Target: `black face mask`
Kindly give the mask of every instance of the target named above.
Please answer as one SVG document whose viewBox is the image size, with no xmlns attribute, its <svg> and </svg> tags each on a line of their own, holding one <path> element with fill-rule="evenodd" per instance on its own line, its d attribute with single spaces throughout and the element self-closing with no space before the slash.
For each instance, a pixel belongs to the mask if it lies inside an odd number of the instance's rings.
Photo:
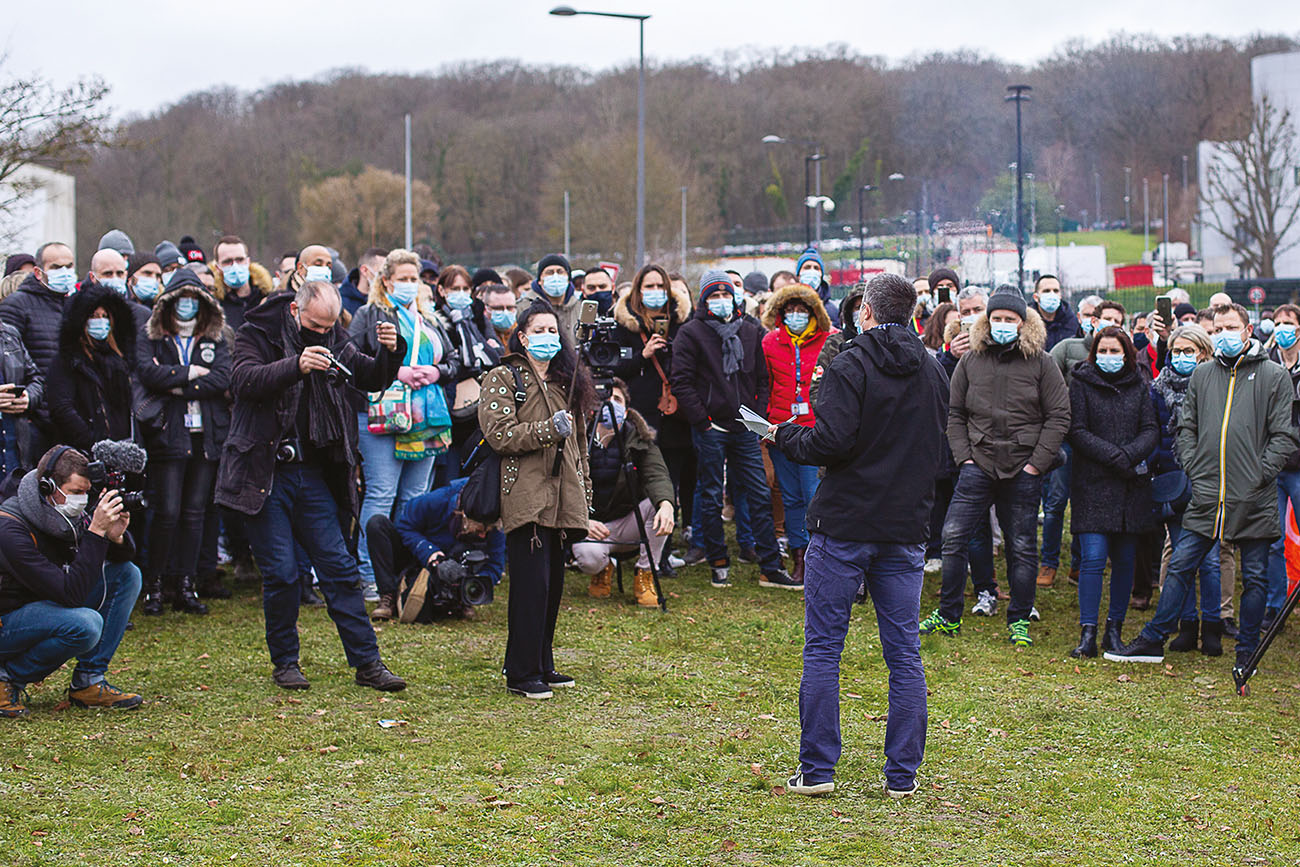
<svg viewBox="0 0 1300 867">
<path fill-rule="evenodd" d="M 299 323 L 300 338 L 303 346 L 328 346 L 330 342 L 330 332 L 319 332 L 306 328 L 302 324 L 300 319 Z"/>
</svg>

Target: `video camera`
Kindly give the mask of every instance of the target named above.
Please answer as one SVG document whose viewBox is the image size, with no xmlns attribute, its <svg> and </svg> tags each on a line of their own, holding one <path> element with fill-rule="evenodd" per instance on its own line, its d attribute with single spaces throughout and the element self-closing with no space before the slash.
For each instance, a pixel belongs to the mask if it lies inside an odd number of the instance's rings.
<svg viewBox="0 0 1300 867">
<path fill-rule="evenodd" d="M 492 602 L 494 597 L 493 577 L 488 571 L 488 555 L 481 547 L 465 547 L 455 556 L 441 560 L 435 569 L 430 571 L 428 602 L 440 609 L 451 612 L 458 612 L 465 606 L 480 606 Z"/>
<path fill-rule="evenodd" d="M 615 376 L 617 365 L 633 357 L 635 350 L 618 342 L 615 337 L 616 321 L 611 317 L 598 317 L 599 304 L 593 300 L 584 300 L 581 307 L 578 332 L 578 338 L 581 354 L 597 380 L 609 379 Z"/>
<path fill-rule="evenodd" d="M 148 501 L 144 489 L 143 475 L 147 461 L 147 452 L 133 442 L 105 440 L 94 444 L 92 448 L 92 461 L 88 463 L 87 476 L 92 485 L 91 500 L 97 502 L 107 490 L 119 490 L 124 507 L 129 510 L 148 508 Z"/>
</svg>

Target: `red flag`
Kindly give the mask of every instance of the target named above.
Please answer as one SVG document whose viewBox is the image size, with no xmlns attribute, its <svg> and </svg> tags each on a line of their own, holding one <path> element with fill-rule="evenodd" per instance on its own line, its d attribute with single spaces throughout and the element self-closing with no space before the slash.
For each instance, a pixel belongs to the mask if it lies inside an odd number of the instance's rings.
<svg viewBox="0 0 1300 867">
<path fill-rule="evenodd" d="M 1300 531 L 1297 527 L 1296 517 L 1288 498 L 1285 525 L 1285 559 L 1288 584 L 1288 597 L 1300 583 Z"/>
</svg>

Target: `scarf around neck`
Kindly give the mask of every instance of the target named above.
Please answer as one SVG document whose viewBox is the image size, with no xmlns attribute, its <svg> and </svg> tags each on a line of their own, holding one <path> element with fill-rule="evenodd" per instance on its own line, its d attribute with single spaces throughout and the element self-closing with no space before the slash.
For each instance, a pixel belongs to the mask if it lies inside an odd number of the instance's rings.
<svg viewBox="0 0 1300 867">
<path fill-rule="evenodd" d="M 297 434 L 314 446 L 320 448 L 345 445 L 344 424 L 353 414 L 346 401 L 345 388 L 331 385 L 329 377 L 323 372 L 314 372 L 304 377 L 288 390 L 291 395 L 296 388 L 298 401 L 307 400 L 308 431 L 299 430 Z M 303 351 L 304 345 L 298 323 L 285 306 L 282 339 L 287 355 L 298 355 Z M 333 328 L 324 344 L 331 352 L 335 352 Z"/>
<path fill-rule="evenodd" d="M 75 545 L 79 538 L 84 519 L 67 519 L 47 502 L 40 492 L 38 471 L 32 470 L 24 475 L 20 482 L 17 494 L 10 500 L 3 504 L 4 508 L 24 520 L 32 527 L 63 542 Z"/>
<path fill-rule="evenodd" d="M 709 326 L 719 335 L 721 342 L 723 369 L 724 376 L 732 376 L 740 370 L 744 360 L 744 348 L 738 333 L 744 319 L 738 312 L 731 321 L 723 322 L 712 317 L 706 320 Z"/>
</svg>

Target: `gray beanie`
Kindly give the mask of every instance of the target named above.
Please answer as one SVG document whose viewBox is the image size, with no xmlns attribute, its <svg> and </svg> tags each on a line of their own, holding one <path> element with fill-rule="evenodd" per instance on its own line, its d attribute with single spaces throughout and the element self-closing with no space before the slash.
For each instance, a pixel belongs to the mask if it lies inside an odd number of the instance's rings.
<svg viewBox="0 0 1300 867">
<path fill-rule="evenodd" d="M 184 259 L 178 247 L 172 242 L 168 240 L 162 240 L 154 249 L 154 254 L 158 259 L 161 267 L 165 268 L 183 263 Z"/>
<path fill-rule="evenodd" d="M 730 273 L 720 270 L 709 270 L 702 275 L 699 286 L 699 301 L 704 302 L 708 296 L 721 289 L 725 289 L 730 294 L 734 294 L 734 287 Z"/>
<path fill-rule="evenodd" d="M 1006 310 L 1016 313 L 1023 321 L 1027 316 L 1027 304 L 1022 292 L 1012 286 L 1004 285 L 999 287 L 989 296 L 985 312 L 990 315 L 997 310 Z"/>
<path fill-rule="evenodd" d="M 767 275 L 760 271 L 754 271 L 744 276 L 743 280 L 744 290 L 748 295 L 755 295 L 769 291 L 770 287 Z"/>
<path fill-rule="evenodd" d="M 112 229 L 101 237 L 97 250 L 112 249 L 118 252 L 125 258 L 129 258 L 135 251 L 133 243 L 129 237 L 119 229 Z"/>
</svg>

